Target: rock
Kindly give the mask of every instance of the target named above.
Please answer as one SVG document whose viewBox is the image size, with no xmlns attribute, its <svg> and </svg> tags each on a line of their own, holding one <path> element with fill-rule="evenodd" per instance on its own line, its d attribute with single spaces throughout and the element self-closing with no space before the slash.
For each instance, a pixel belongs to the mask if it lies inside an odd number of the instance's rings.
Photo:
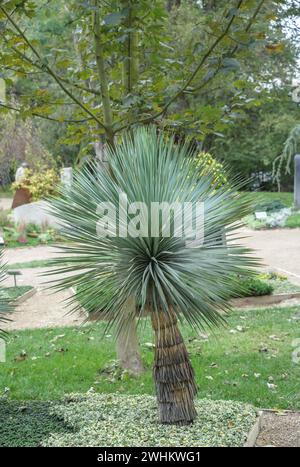
<svg viewBox="0 0 300 467">
<path fill-rule="evenodd" d="M 31 195 L 28 189 L 26 188 L 18 188 L 15 193 L 12 204 L 12 209 L 14 209 L 20 206 L 30 203 L 31 199 Z"/>
<path fill-rule="evenodd" d="M 39 201 L 37 202 L 33 202 L 28 204 L 20 205 L 13 210 L 13 216 L 14 222 L 24 225 L 31 223 L 38 225 L 48 225 L 55 228 L 59 228 L 59 223 L 49 212 L 49 206 L 47 202 L 43 201 Z"/>
</svg>

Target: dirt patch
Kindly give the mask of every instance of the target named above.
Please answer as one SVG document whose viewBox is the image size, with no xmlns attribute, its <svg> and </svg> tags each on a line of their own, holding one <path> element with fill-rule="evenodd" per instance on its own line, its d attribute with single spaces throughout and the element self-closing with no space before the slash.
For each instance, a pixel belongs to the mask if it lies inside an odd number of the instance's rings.
<svg viewBox="0 0 300 467">
<path fill-rule="evenodd" d="M 300 447 L 300 412 L 296 412 L 282 411 L 278 412 L 270 411 L 264 411 L 263 414 L 261 424 L 261 430 L 256 441 L 256 447 Z"/>
</svg>

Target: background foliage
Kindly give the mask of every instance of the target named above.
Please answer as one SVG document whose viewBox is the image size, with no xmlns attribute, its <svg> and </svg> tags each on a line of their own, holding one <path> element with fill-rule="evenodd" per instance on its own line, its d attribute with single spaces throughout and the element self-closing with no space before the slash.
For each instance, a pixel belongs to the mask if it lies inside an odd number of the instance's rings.
<svg viewBox="0 0 300 467">
<path fill-rule="evenodd" d="M 89 155 L 101 152 L 102 143 L 138 123 L 152 122 L 166 130 L 172 130 L 182 137 L 191 136 L 199 147 L 225 162 L 246 177 L 257 171 L 270 172 L 275 158 L 281 153 L 284 142 L 297 121 L 299 110 L 290 97 L 299 65 L 298 22 L 299 6 L 297 1 L 265 0 L 214 0 L 199 2 L 192 0 L 121 0 L 76 2 L 71 0 L 66 6 L 58 0 L 44 0 L 34 1 L 6 0 L 1 3 L 0 17 L 1 37 L 1 75 L 6 84 L 6 100 L 0 103 L 2 112 L 18 111 L 21 120 L 39 117 L 42 122 L 33 124 L 38 129 L 41 143 L 59 164 L 76 164 Z M 290 175 L 284 182 L 284 187 L 289 188 L 292 180 Z"/>
</svg>

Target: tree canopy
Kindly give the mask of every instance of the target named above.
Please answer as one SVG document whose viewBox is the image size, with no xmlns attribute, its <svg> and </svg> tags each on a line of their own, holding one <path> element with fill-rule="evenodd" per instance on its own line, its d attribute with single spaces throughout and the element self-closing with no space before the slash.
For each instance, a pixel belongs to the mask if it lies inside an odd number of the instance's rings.
<svg viewBox="0 0 300 467">
<path fill-rule="evenodd" d="M 259 120 L 263 136 L 264 115 L 278 94 L 285 94 L 285 102 L 298 66 L 297 21 L 300 9 L 294 1 L 239 0 L 221 1 L 109 0 L 70 1 L 67 5 L 57 0 L 10 0 L 2 2 L 0 7 L 1 49 L 0 55 L 1 75 L 6 84 L 6 100 L 0 100 L 1 112 L 17 111 L 22 118 L 39 117 L 46 121 L 51 134 L 58 136 L 62 144 L 71 146 L 80 156 L 106 140 L 112 145 L 123 132 L 138 125 L 151 123 L 184 137 L 189 134 L 204 149 L 215 149 L 219 159 L 232 161 L 229 146 L 239 128 L 250 128 L 242 144 L 251 138 L 251 128 Z M 261 152 L 268 143 L 264 139 Z M 58 130 L 52 125 L 58 123 Z"/>
</svg>

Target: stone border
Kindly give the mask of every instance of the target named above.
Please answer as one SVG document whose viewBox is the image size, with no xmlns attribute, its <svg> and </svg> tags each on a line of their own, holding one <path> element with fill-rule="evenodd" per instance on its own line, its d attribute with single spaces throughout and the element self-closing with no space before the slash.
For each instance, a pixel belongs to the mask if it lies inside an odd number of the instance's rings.
<svg viewBox="0 0 300 467">
<path fill-rule="evenodd" d="M 291 292 L 289 293 L 279 294 L 248 297 L 236 298 L 231 300 L 230 303 L 233 307 L 241 308 L 248 307 L 256 307 L 277 304 L 287 300 L 294 299 L 300 299 L 300 292 Z"/>
<path fill-rule="evenodd" d="M 29 290 L 22 295 L 13 300 L 12 302 L 14 305 L 18 305 L 24 302 L 31 297 L 36 294 L 37 290 L 34 286 L 33 288 Z"/>
<path fill-rule="evenodd" d="M 258 412 L 258 416 L 254 424 L 248 434 L 246 442 L 244 443 L 243 447 L 255 447 L 256 441 L 260 432 L 261 428 L 262 421 L 263 415 L 263 411 L 261 410 L 259 411 Z"/>
<path fill-rule="evenodd" d="M 300 292 L 291 292 L 289 293 L 279 294 L 248 297 L 236 298 L 231 300 L 230 303 L 233 308 L 262 307 L 270 305 L 278 304 L 286 300 L 293 299 L 295 298 L 300 300 Z M 86 316 L 91 320 L 94 320 L 89 317 L 89 313 L 81 306 L 81 309 Z M 75 288 L 71 286 L 71 290 L 74 295 L 76 294 Z"/>
</svg>

